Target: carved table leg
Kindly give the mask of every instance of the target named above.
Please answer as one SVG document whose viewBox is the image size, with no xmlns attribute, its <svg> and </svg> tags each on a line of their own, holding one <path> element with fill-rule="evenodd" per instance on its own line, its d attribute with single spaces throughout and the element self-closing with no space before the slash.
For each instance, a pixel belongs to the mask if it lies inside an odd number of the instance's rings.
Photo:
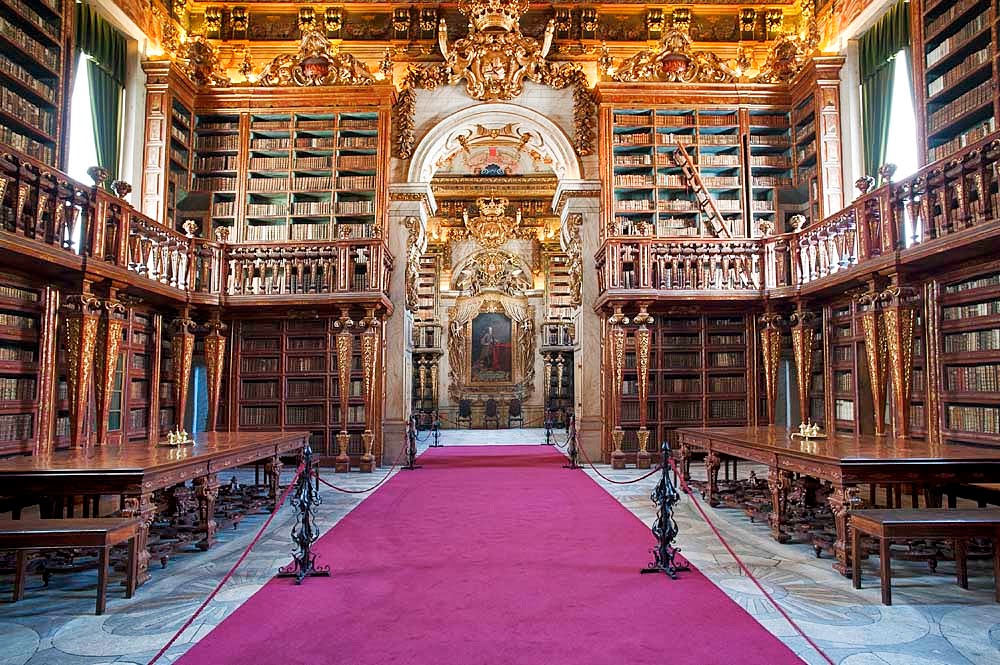
<svg viewBox="0 0 1000 665">
<path fill-rule="evenodd" d="M 787 471 L 783 471 L 775 467 L 769 467 L 768 486 L 771 494 L 772 508 L 769 518 L 769 524 L 771 528 L 772 536 L 777 542 L 782 543 L 788 542 L 789 536 L 782 531 L 786 511 L 787 497 L 791 484 L 791 476 Z"/>
<path fill-rule="evenodd" d="M 706 469 L 708 480 L 708 495 L 707 499 L 710 506 L 717 507 L 719 502 L 717 498 L 718 486 L 718 476 L 721 463 L 721 459 L 717 453 L 710 451 L 706 457 Z"/>
<path fill-rule="evenodd" d="M 279 457 L 276 456 L 269 459 L 265 464 L 265 476 L 268 482 L 268 488 L 269 496 L 272 502 L 272 510 L 277 509 L 277 501 L 280 494 L 280 475 L 283 465 Z"/>
<path fill-rule="evenodd" d="M 136 556 L 136 566 L 135 583 L 138 587 L 149 579 L 148 571 L 150 556 L 148 545 L 149 530 L 155 517 L 156 510 L 152 492 L 146 494 L 126 496 L 124 500 L 124 506 L 121 512 L 123 517 L 131 517 L 139 519 L 135 540 Z"/>
<path fill-rule="evenodd" d="M 839 486 L 835 485 L 834 490 L 829 497 L 828 501 L 834 514 L 836 530 L 836 539 L 834 545 L 834 551 L 837 561 L 833 564 L 833 568 L 845 576 L 852 576 L 851 557 L 848 536 L 848 518 L 850 510 L 857 499 L 858 488 L 851 486 Z"/>
<path fill-rule="evenodd" d="M 216 474 L 211 474 L 194 480 L 195 492 L 198 500 L 199 514 L 201 524 L 205 532 L 204 538 L 196 544 L 200 550 L 208 550 L 214 543 L 217 524 L 214 519 L 215 504 L 219 491 L 219 482 Z"/>
<path fill-rule="evenodd" d="M 679 453 L 680 468 L 683 479 L 686 481 L 690 481 L 690 471 L 691 449 L 685 444 L 680 444 Z"/>
</svg>

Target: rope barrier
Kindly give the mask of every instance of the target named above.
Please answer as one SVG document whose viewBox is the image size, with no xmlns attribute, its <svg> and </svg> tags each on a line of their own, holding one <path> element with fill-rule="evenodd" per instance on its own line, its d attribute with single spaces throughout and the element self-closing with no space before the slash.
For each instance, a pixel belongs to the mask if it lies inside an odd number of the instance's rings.
<svg viewBox="0 0 1000 665">
<path fill-rule="evenodd" d="M 661 470 L 659 465 L 656 466 L 647 473 L 637 478 L 626 481 L 620 481 L 609 478 L 602 473 L 593 463 L 586 452 L 585 448 L 577 445 L 577 449 L 584 454 L 583 455 L 587 462 L 596 474 L 606 481 L 613 484 L 620 485 L 625 485 L 637 483 L 648 478 L 657 473 Z"/>
<path fill-rule="evenodd" d="M 230 579 L 238 568 L 243 562 L 257 543 L 298 481 L 299 477 L 304 470 L 304 466 L 300 465 L 296 472 L 295 476 L 277 501 L 274 509 L 257 532 L 253 539 L 236 562 L 196 610 L 181 627 L 155 655 L 147 665 L 152 665 L 158 661 L 180 636 L 194 621 Z"/>
<path fill-rule="evenodd" d="M 389 478 L 407 450 L 408 446 L 404 445 L 401 449 L 399 454 L 394 462 L 383 478 L 370 488 L 362 490 L 353 490 L 339 487 L 316 475 L 316 479 L 321 483 L 334 490 L 340 492 L 347 494 L 363 494 L 375 490 Z"/>
<path fill-rule="evenodd" d="M 811 647 L 831 665 L 836 665 L 834 660 L 823 651 L 805 632 L 778 603 L 771 594 L 758 580 L 724 537 L 702 506 L 695 493 L 691 491 L 683 475 L 678 473 L 675 460 L 671 459 L 669 463 L 684 492 L 692 498 L 693 503 L 703 519 L 726 550 L 733 558 L 743 572 L 798 634 L 800 634 Z"/>
</svg>

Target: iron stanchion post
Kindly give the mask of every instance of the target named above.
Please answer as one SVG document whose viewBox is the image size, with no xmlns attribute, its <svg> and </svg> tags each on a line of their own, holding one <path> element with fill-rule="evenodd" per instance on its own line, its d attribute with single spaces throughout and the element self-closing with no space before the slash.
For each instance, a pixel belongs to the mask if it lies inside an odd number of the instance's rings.
<svg viewBox="0 0 1000 665">
<path fill-rule="evenodd" d="M 546 408 L 544 420 L 545 434 L 545 442 L 541 445 L 554 445 L 552 440 L 553 432 L 552 411 Z"/>
<path fill-rule="evenodd" d="M 441 421 L 440 420 L 440 412 L 436 411 L 434 415 L 433 428 L 433 442 L 430 447 L 442 447 L 440 440 Z"/>
<path fill-rule="evenodd" d="M 407 457 L 407 464 L 401 468 L 404 470 L 414 470 L 422 467 L 415 464 L 417 453 L 416 421 L 417 415 L 412 415 L 408 421 L 406 433 Z"/>
<path fill-rule="evenodd" d="M 578 457 L 579 453 L 578 446 L 578 434 L 576 428 L 575 415 L 571 415 L 567 422 L 568 454 L 571 463 L 564 465 L 564 468 L 573 469 L 578 469 L 582 468 L 578 463 Z"/>
<path fill-rule="evenodd" d="M 315 525 L 316 508 L 322 503 L 318 488 L 312 481 L 314 470 L 311 446 L 307 443 L 303 451 L 303 460 L 302 469 L 297 478 L 292 502 L 296 510 L 296 522 L 292 530 L 292 536 L 296 549 L 293 553 L 293 561 L 288 565 L 279 569 L 278 577 L 294 577 L 298 586 L 306 576 L 330 576 L 330 566 L 317 566 L 316 561 L 317 555 L 311 551 L 312 544 L 320 537 Z"/>
<path fill-rule="evenodd" d="M 661 477 L 649 497 L 657 506 L 657 517 L 651 530 L 657 541 L 657 546 L 653 550 L 654 560 L 648 567 L 641 570 L 642 574 L 662 572 L 672 579 L 676 579 L 676 572 L 689 570 L 689 565 L 679 554 L 679 549 L 672 544 L 679 530 L 673 515 L 673 508 L 680 500 L 680 495 L 670 477 L 670 449 L 668 441 L 662 443 Z"/>
</svg>

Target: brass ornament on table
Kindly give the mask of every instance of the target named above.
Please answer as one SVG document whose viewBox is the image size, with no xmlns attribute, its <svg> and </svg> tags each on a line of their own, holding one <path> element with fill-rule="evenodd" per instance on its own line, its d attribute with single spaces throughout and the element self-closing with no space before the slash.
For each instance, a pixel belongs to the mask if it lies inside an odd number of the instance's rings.
<svg viewBox="0 0 1000 665">
<path fill-rule="evenodd" d="M 259 86 L 318 86 L 341 85 L 372 85 L 376 80 L 366 66 L 351 54 L 340 52 L 320 30 L 313 25 L 304 27 L 298 51 L 293 54 L 280 54 L 264 67 L 256 83 Z"/>
<path fill-rule="evenodd" d="M 193 445 L 194 441 L 190 436 L 188 432 L 177 425 L 174 430 L 168 431 L 166 441 L 158 444 L 162 446 L 164 445 L 172 447 L 187 445 Z"/>
<path fill-rule="evenodd" d="M 807 442 L 816 439 L 822 439 L 826 438 L 826 434 L 822 432 L 818 424 L 814 424 L 810 419 L 809 421 L 800 423 L 798 431 L 791 434 L 791 438 L 796 439 L 801 439 Z"/>
</svg>

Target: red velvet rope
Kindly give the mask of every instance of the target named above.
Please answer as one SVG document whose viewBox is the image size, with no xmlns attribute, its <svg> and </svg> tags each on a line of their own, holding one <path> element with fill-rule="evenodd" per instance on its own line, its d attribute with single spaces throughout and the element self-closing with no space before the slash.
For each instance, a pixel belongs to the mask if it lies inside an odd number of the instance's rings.
<svg viewBox="0 0 1000 665">
<path fill-rule="evenodd" d="M 260 539 L 291 491 L 295 486 L 301 473 L 304 469 L 304 465 L 300 465 L 292 481 L 284 491 L 278 500 L 274 509 L 260 528 L 251 542 L 236 562 L 197 609 L 182 626 L 147 664 L 152 665 L 161 658 L 164 654 L 176 641 L 180 636 L 193 622 L 229 580 Z"/>
<path fill-rule="evenodd" d="M 325 480 L 321 477 L 314 475 L 320 482 L 333 490 L 347 494 L 363 494 L 372 491 L 377 488 L 388 479 L 402 458 L 403 454 L 408 450 L 409 442 L 404 437 L 404 445 L 401 449 L 400 452 L 390 468 L 386 473 L 384 477 L 371 487 L 363 490 L 353 490 L 339 487 Z"/>
<path fill-rule="evenodd" d="M 691 492 L 682 474 L 678 473 L 675 460 L 671 458 L 669 464 L 675 475 L 679 480 L 683 491 L 691 497 L 696 508 L 719 541 L 733 558 L 744 573 L 791 626 L 798 633 L 804 638 L 807 643 L 831 665 L 836 665 L 834 660 L 823 651 L 804 631 L 778 603 L 753 574 L 723 536 L 701 505 L 697 498 L 696 494 Z"/>
<path fill-rule="evenodd" d="M 582 454 L 595 473 L 607 482 L 618 485 L 624 485 L 633 484 L 648 478 L 660 471 L 660 467 L 658 466 L 654 468 L 647 473 L 637 478 L 626 481 L 620 481 L 609 478 L 602 473 L 597 468 L 590 459 L 584 448 L 578 445 L 577 448 Z"/>
</svg>

